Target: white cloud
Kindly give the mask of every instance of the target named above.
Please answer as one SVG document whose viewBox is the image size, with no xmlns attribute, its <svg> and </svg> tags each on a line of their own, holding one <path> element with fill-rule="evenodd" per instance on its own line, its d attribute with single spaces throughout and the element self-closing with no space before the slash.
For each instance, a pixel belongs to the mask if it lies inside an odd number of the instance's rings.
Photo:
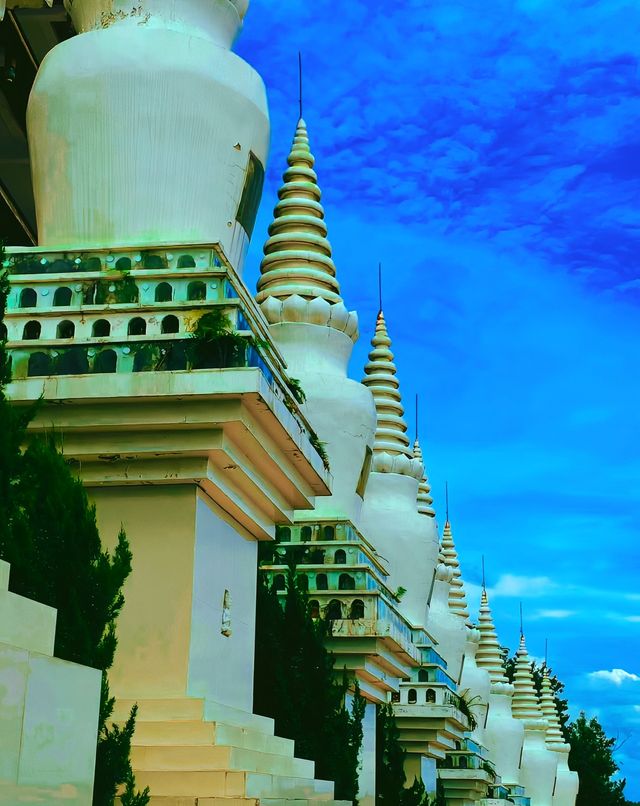
<svg viewBox="0 0 640 806">
<path fill-rule="evenodd" d="M 575 611 L 559 609 L 547 609 L 538 611 L 538 612 L 534 618 L 543 619 L 564 619 L 569 618 L 575 615 Z"/>
<path fill-rule="evenodd" d="M 626 682 L 640 682 L 640 676 L 626 671 L 622 669 L 613 669 L 609 671 L 602 670 L 589 673 L 589 678 L 597 680 L 602 680 L 613 684 L 619 686 Z"/>
<path fill-rule="evenodd" d="M 489 593 L 494 597 L 502 596 L 505 597 L 539 597 L 548 593 L 555 586 L 550 578 L 545 576 L 533 577 L 520 576 L 511 574 L 503 574 Z"/>
</svg>

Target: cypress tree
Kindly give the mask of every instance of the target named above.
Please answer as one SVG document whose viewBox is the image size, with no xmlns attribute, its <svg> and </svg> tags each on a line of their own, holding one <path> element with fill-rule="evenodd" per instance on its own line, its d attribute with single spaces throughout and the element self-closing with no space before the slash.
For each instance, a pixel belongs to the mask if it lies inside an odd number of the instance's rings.
<svg viewBox="0 0 640 806">
<path fill-rule="evenodd" d="M 334 658 L 324 645 L 329 630 L 325 621 L 311 619 L 306 587 L 292 564 L 288 569 L 284 607 L 280 606 L 277 591 L 265 581 L 262 572 L 258 572 L 254 706 L 256 712 L 274 719 L 276 734 L 295 740 L 296 755 L 315 761 L 317 777 L 334 781 L 336 798 L 355 801 L 357 797 L 359 755 L 362 743 L 362 724 L 366 702 L 357 688 L 350 711 L 345 705 L 348 683 L 345 676 L 341 681 L 336 680 Z M 274 554 L 270 546 L 262 550 L 262 560 L 269 562 Z"/>
<path fill-rule="evenodd" d="M 102 550 L 94 507 L 89 504 L 83 485 L 71 472 L 68 464 L 57 448 L 53 436 L 34 438 L 23 451 L 26 429 L 35 408 L 21 411 L 11 406 L 5 395 L 5 385 L 10 379 L 3 320 L 8 292 L 8 280 L 5 273 L 0 279 L 0 319 L 2 338 L 0 342 L 0 557 L 11 564 L 10 588 L 13 592 L 55 608 L 58 612 L 54 654 L 62 659 L 103 670 L 93 806 L 112 806 L 119 787 L 124 787 L 121 806 L 143 806 L 149 801 L 148 792 L 137 793 L 129 760 L 131 739 L 135 725 L 135 708 L 123 729 L 106 724 L 113 711 L 114 700 L 110 697 L 106 671 L 112 665 L 117 644 L 115 622 L 124 602 L 122 587 L 131 570 L 131 554 L 125 533 L 121 530 L 113 556 Z"/>
</svg>

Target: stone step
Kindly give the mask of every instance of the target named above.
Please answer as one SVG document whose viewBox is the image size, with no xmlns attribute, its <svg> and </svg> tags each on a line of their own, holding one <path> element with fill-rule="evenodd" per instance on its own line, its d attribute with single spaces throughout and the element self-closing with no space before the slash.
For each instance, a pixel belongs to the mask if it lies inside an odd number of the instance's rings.
<svg viewBox="0 0 640 806">
<path fill-rule="evenodd" d="M 195 795 L 198 799 L 211 798 L 241 798 L 295 800 L 308 800 L 313 802 L 333 800 L 333 783 L 314 779 L 272 775 L 248 772 L 222 771 L 148 771 L 134 769 L 137 787 L 142 790 L 147 785 L 154 796 L 182 797 Z"/>
<path fill-rule="evenodd" d="M 201 720 L 211 722 L 218 722 L 273 736 L 274 723 L 272 719 L 233 708 L 199 698 L 169 698 L 165 699 L 117 699 L 114 707 L 113 721 L 126 721 L 133 706 L 138 704 L 138 720 L 143 721 L 186 721 Z"/>
<path fill-rule="evenodd" d="M 315 773 L 314 761 L 227 745 L 163 746 L 146 746 L 137 740 L 134 744 L 131 755 L 133 768 L 137 771 L 197 771 L 220 770 L 256 772 L 303 778 L 313 778 Z"/>
<path fill-rule="evenodd" d="M 135 734 L 132 742 L 132 746 L 194 746 L 227 745 L 290 758 L 294 757 L 294 744 L 292 740 L 221 723 L 204 722 L 200 720 L 185 721 L 143 721 L 137 720 Z"/>
</svg>

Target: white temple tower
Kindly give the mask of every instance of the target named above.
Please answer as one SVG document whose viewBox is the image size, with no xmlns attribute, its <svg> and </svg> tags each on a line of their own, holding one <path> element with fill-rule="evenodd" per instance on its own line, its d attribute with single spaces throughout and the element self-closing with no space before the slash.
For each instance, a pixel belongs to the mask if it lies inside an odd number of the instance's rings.
<svg viewBox="0 0 640 806">
<path fill-rule="evenodd" d="M 64 0 L 78 34 L 51 50 L 40 67 L 30 98 L 28 113 L 29 145 L 40 243 L 50 248 L 165 245 L 185 243 L 221 243 L 234 268 L 241 269 L 261 195 L 269 141 L 269 124 L 264 86 L 259 74 L 230 50 L 249 3 L 245 0 Z"/>
</svg>

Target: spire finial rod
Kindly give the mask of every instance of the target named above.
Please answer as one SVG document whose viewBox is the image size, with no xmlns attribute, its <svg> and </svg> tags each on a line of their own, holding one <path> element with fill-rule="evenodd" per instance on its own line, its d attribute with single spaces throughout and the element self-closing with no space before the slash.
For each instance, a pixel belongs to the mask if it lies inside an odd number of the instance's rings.
<svg viewBox="0 0 640 806">
<path fill-rule="evenodd" d="M 446 481 L 445 484 L 446 507 L 446 521 L 449 522 L 449 500 L 448 485 L 448 481 Z"/>
<path fill-rule="evenodd" d="M 419 396 L 416 392 L 415 399 L 415 437 L 417 441 L 419 437 Z"/>
<path fill-rule="evenodd" d="M 545 641 L 545 653 L 544 666 L 547 667 L 548 665 L 548 638 L 546 638 Z"/>
<path fill-rule="evenodd" d="M 482 556 L 482 587 L 484 592 L 486 593 L 486 586 L 485 567 L 485 558 L 483 554 Z"/>
<path fill-rule="evenodd" d="M 378 270 L 378 280 L 379 302 L 379 312 L 382 312 L 383 306 L 382 282 L 382 265 L 379 261 Z"/>
<path fill-rule="evenodd" d="M 299 116 L 301 120 L 303 116 L 303 82 L 302 59 L 301 53 L 299 50 L 298 57 L 299 79 Z"/>
<path fill-rule="evenodd" d="M 520 634 L 521 638 L 524 637 L 523 616 L 523 606 L 521 601 L 520 604 Z"/>
</svg>

